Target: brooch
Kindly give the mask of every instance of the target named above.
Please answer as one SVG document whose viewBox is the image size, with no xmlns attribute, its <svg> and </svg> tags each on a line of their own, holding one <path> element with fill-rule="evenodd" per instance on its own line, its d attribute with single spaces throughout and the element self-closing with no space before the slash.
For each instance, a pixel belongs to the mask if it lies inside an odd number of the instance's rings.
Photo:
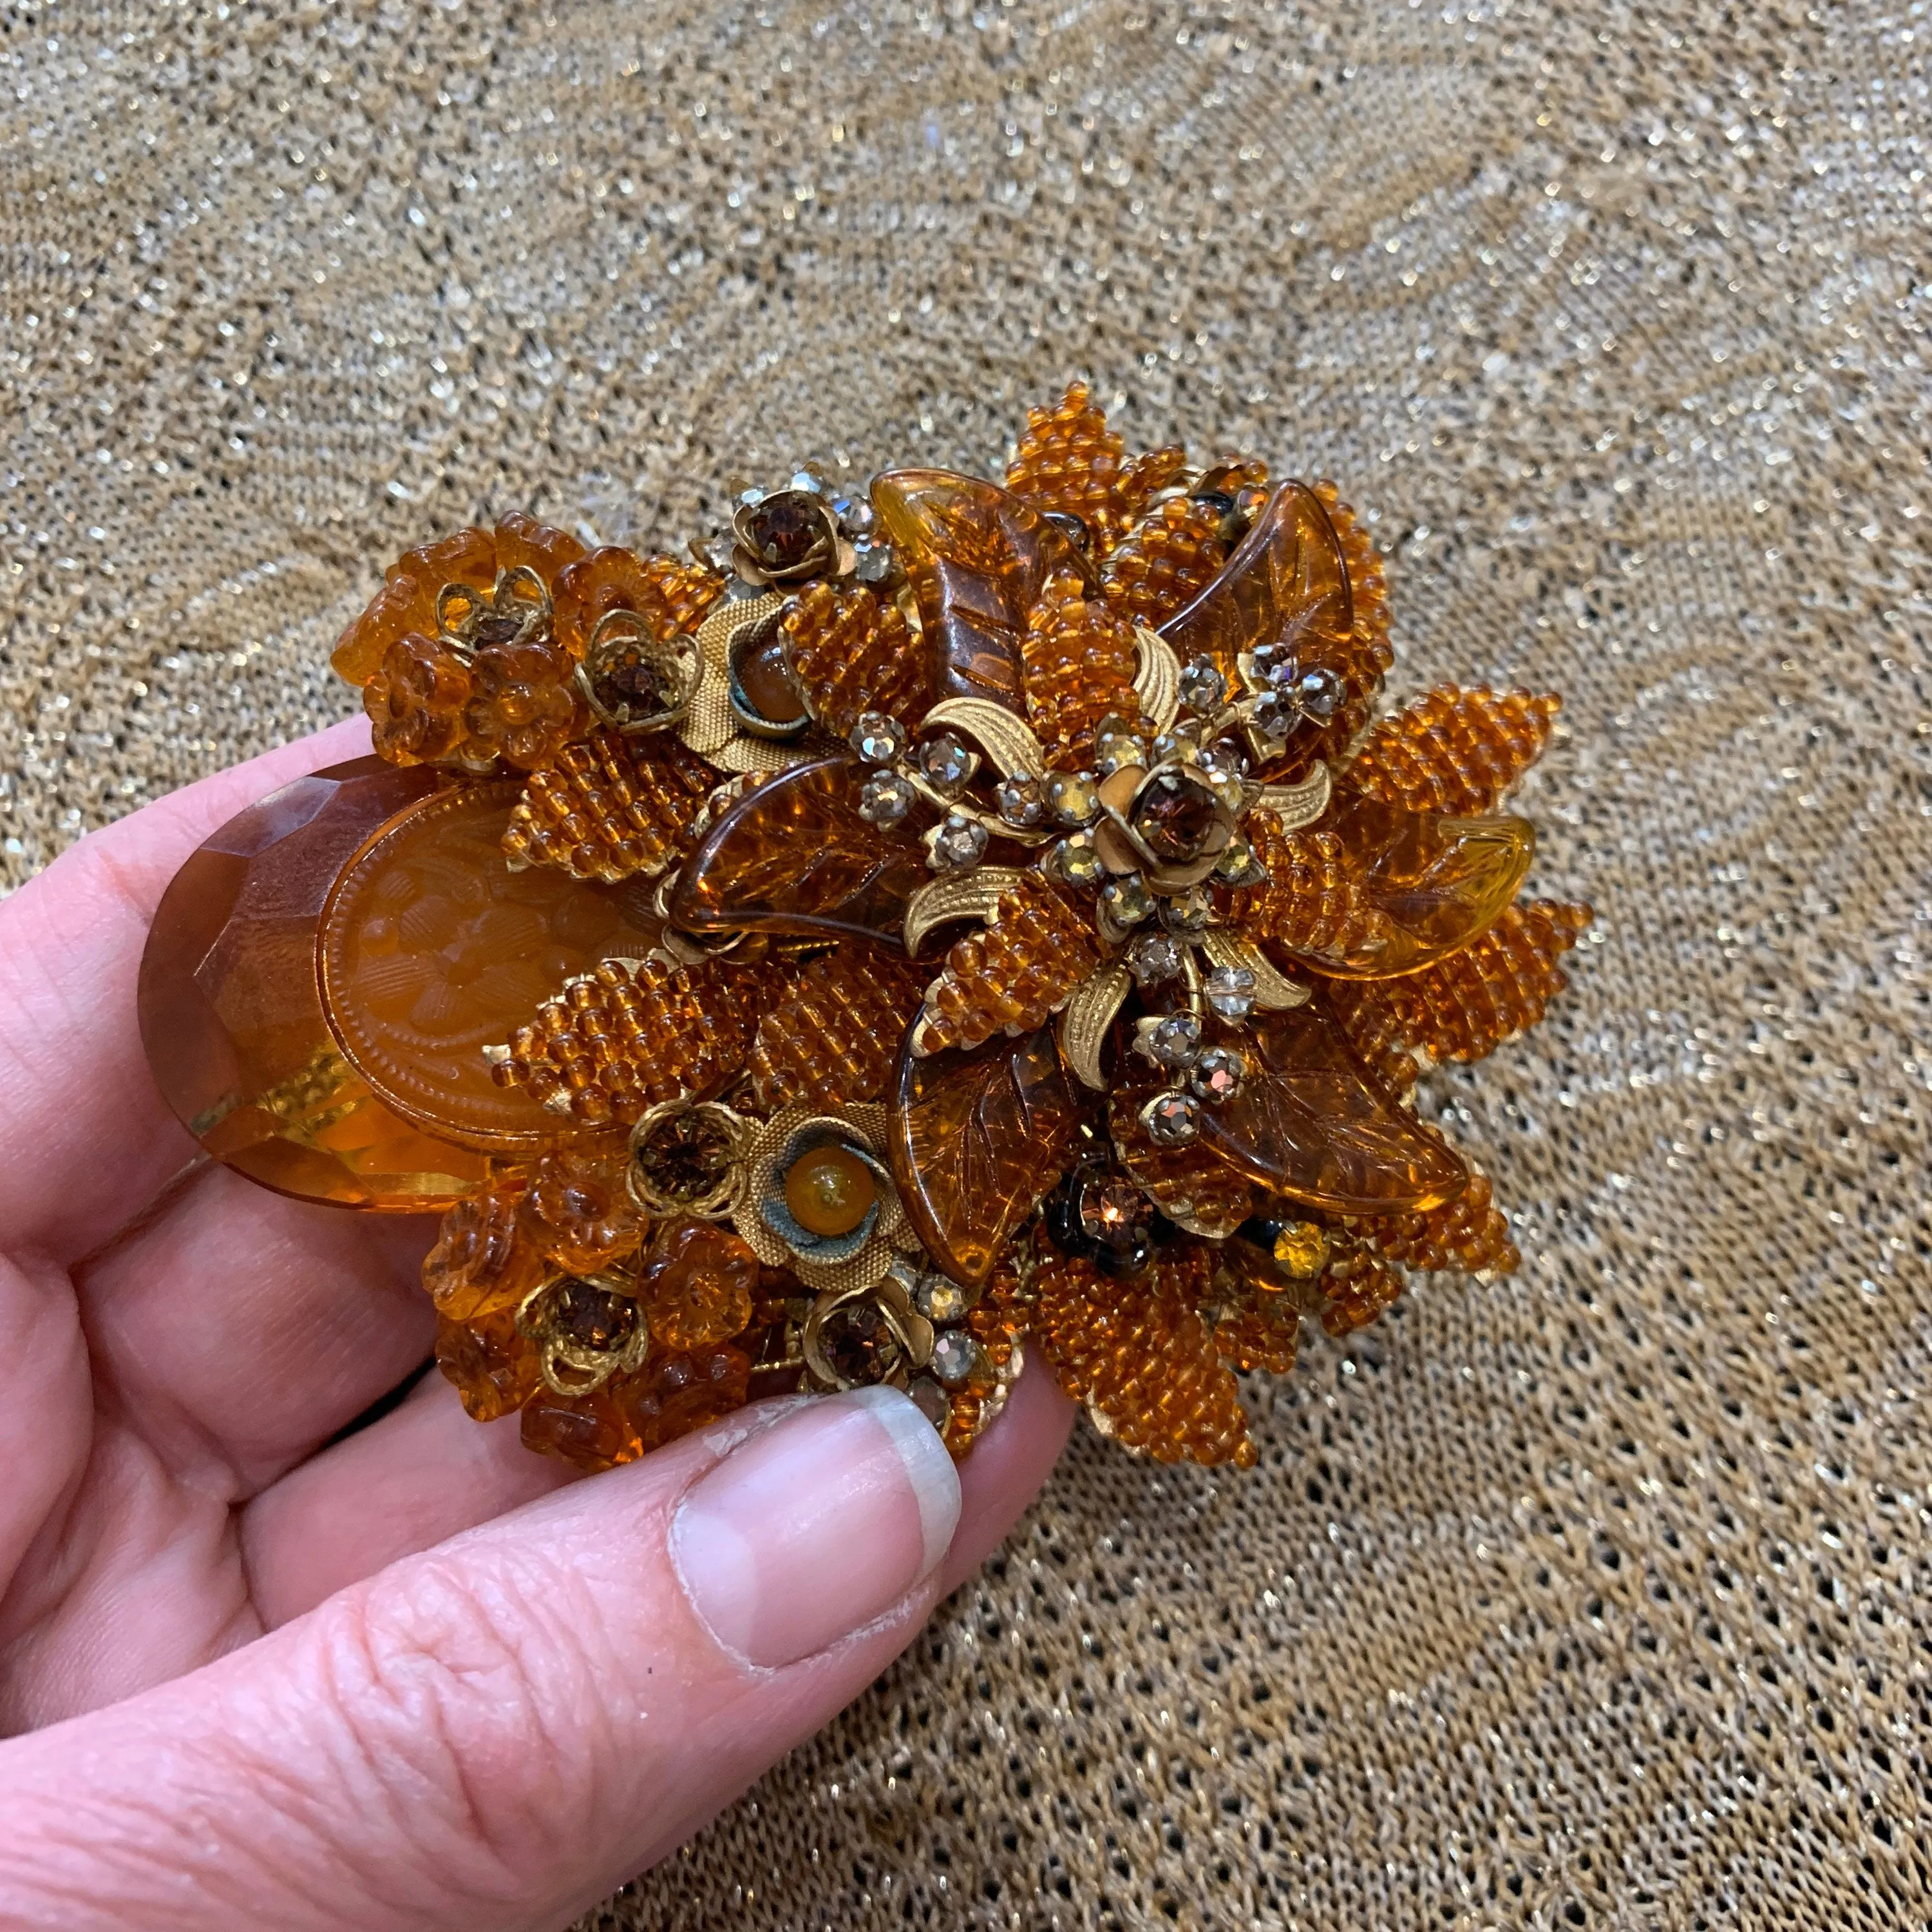
<svg viewBox="0 0 1932 1932">
<path fill-rule="evenodd" d="M 907 1390 L 957 1454 L 996 1416 L 1029 1348 L 1110 1436 L 1163 1460 L 1253 1461 L 1236 1371 L 1291 1369 L 1304 1320 L 1340 1336 L 1376 1319 L 1414 1270 L 1508 1271 L 1518 1258 L 1489 1183 L 1412 1104 L 1427 1066 L 1478 1060 L 1540 1018 L 1590 909 L 1520 897 L 1534 828 L 1499 806 L 1550 736 L 1556 698 L 1447 686 L 1378 716 L 1390 652 L 1384 574 L 1366 533 L 1330 484 L 1278 479 L 1247 458 L 1192 466 L 1178 447 L 1130 456 L 1078 384 L 1030 417 L 1001 484 L 940 470 L 896 470 L 850 490 L 812 470 L 736 494 L 729 529 L 682 557 L 595 548 L 518 514 L 405 554 L 333 654 L 372 719 L 376 754 L 302 778 L 232 820 L 182 867 L 159 908 L 141 972 L 142 1036 L 160 1088 L 211 1156 L 286 1194 L 362 1209 L 442 1216 L 423 1277 L 439 1316 L 437 1360 L 478 1419 L 520 1414 L 526 1443 L 592 1469 L 622 1462 L 765 1394 L 888 1382 Z"/>
</svg>

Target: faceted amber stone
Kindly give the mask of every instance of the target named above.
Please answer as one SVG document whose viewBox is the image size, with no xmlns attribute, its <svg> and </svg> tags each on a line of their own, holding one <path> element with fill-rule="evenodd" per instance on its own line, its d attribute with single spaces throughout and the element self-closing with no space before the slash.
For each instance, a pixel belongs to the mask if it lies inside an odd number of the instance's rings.
<svg viewBox="0 0 1932 1932">
<path fill-rule="evenodd" d="M 560 867 L 574 877 L 614 884 L 637 874 L 653 875 L 664 868 L 683 834 L 701 812 L 716 774 L 667 734 L 632 739 L 600 726 L 583 740 L 564 746 L 551 765 L 531 774 L 504 833 L 503 852 L 513 866 L 542 863 Z"/>
<path fill-rule="evenodd" d="M 499 519 L 495 529 L 496 563 L 500 572 L 522 567 L 532 570 L 548 587 L 564 568 L 585 556 L 584 544 L 567 532 L 541 523 L 524 512 L 513 511 Z"/>
<path fill-rule="evenodd" d="M 382 829 L 342 872 L 325 911 L 317 952 L 324 1005 L 342 1051 L 390 1107 L 431 1130 L 468 1146 L 532 1151 L 572 1135 L 570 1118 L 546 1113 L 530 1095 L 497 1084 L 482 1049 L 503 1039 L 565 980 L 609 957 L 640 955 L 656 943 L 657 922 L 622 894 L 544 867 L 510 872 L 500 848 L 519 787 L 512 780 L 459 786 L 421 800 Z"/>
<path fill-rule="evenodd" d="M 802 1100 L 824 1107 L 878 1100 L 891 1076 L 904 1033 L 922 999 L 922 977 L 900 954 L 878 944 L 848 938 L 804 966 L 784 997 L 764 1017 L 748 1061 L 758 1104 L 769 1112 Z"/>
<path fill-rule="evenodd" d="M 494 1178 L 489 1184 L 452 1207 L 442 1217 L 437 1239 L 422 1264 L 422 1281 L 440 1316 L 463 1323 L 514 1310 L 545 1273 L 543 1253 L 521 1223 L 526 1185 L 520 1173 Z"/>
<path fill-rule="evenodd" d="M 999 1032 L 1028 1033 L 1041 1025 L 1100 962 L 1094 928 L 1037 872 L 1028 871 L 1000 898 L 992 923 L 952 945 L 942 971 L 927 992 L 925 1012 L 914 1036 L 920 1053 L 977 1046 Z"/>
<path fill-rule="evenodd" d="M 491 1421 L 512 1413 L 527 1401 L 539 1386 L 540 1372 L 537 1349 L 517 1331 L 514 1307 L 478 1315 L 462 1322 L 441 1315 L 437 1323 L 435 1355 L 442 1372 L 456 1387 L 466 1412 L 476 1421 Z"/>
<path fill-rule="evenodd" d="M 521 1438 L 526 1448 L 555 1457 L 593 1473 L 637 1459 L 644 1449 L 636 1420 L 620 1400 L 621 1378 L 587 1394 L 565 1396 L 540 1384 L 522 1409 Z"/>
<path fill-rule="evenodd" d="M 140 969 L 138 1000 L 141 1035 L 158 1086 L 171 1106 L 210 1154 L 260 1183 L 301 1198 L 409 1213 L 440 1210 L 484 1180 L 488 1166 L 481 1156 L 428 1136 L 383 1102 L 338 1049 L 319 999 L 315 965 L 317 928 L 329 891 L 342 867 L 374 830 L 434 790 L 434 777 L 368 758 L 298 780 L 221 826 L 174 876 L 157 910 Z"/>
<path fill-rule="evenodd" d="M 1493 1205 L 1492 1184 L 1486 1176 L 1473 1172 L 1468 1187 L 1461 1196 L 1426 1213 L 1383 1218 L 1364 1224 L 1359 1232 L 1385 1259 L 1420 1271 L 1455 1270 L 1472 1274 L 1513 1274 L 1520 1264 L 1520 1256 L 1510 1235 L 1507 1217 Z"/>
<path fill-rule="evenodd" d="M 779 982 L 770 968 L 728 958 L 683 968 L 658 956 L 641 960 L 609 958 L 534 1009 L 534 1017 L 510 1032 L 506 1052 L 492 1048 L 490 1075 L 506 1094 L 526 1094 L 553 1123 L 633 1124 L 650 1106 L 680 1098 L 706 1098 L 720 1090 L 742 1067 L 759 1016 L 778 992 Z"/>
<path fill-rule="evenodd" d="M 848 736 L 862 712 L 874 712 L 910 720 L 922 716 L 931 701 L 927 660 L 896 603 L 861 586 L 843 592 L 822 581 L 805 586 L 786 614 L 781 626 L 793 669 L 805 690 L 814 717 L 842 738 Z"/>
<path fill-rule="evenodd" d="M 1172 498 L 1159 506 L 1138 523 L 1106 560 L 1102 574 L 1110 605 L 1133 622 L 1156 628 L 1175 615 L 1210 584 L 1230 554 L 1222 531 L 1224 512 L 1220 507 L 1188 498 Z"/>
<path fill-rule="evenodd" d="M 932 877 L 920 839 L 909 829 L 876 827 L 859 814 L 861 767 L 842 755 L 794 766 L 758 787 L 722 812 L 681 872 L 670 908 L 674 923 L 691 932 L 758 931 L 803 934 L 852 933 L 898 938 L 910 896 Z"/>
<path fill-rule="evenodd" d="M 640 1448 L 647 1451 L 708 1425 L 746 1404 L 751 1361 L 744 1350 L 726 1342 L 693 1346 L 687 1351 L 655 1352 L 640 1372 L 614 1382 L 611 1394 L 637 1434 Z"/>
<path fill-rule="evenodd" d="M 558 642 L 572 658 L 580 659 L 600 620 L 618 609 L 635 612 L 661 642 L 694 629 L 723 590 L 723 576 L 661 555 L 644 560 L 627 549 L 610 545 L 592 552 L 562 571 L 552 587 L 554 632 Z"/>
<path fill-rule="evenodd" d="M 640 1276 L 638 1296 L 645 1307 L 654 1342 L 673 1352 L 701 1350 L 738 1335 L 751 1325 L 760 1270 L 756 1255 L 740 1236 L 712 1222 L 685 1216 L 662 1224 L 658 1231 Z"/>
<path fill-rule="evenodd" d="M 1027 429 L 1007 469 L 1007 487 L 1019 496 L 1081 520 L 1091 533 L 1096 554 L 1105 554 L 1156 491 L 1172 480 L 1184 464 L 1185 451 L 1171 445 L 1127 460 L 1123 440 L 1107 428 L 1104 414 L 1091 400 L 1085 384 L 1071 382 L 1058 405 L 1029 410 Z"/>
<path fill-rule="evenodd" d="M 1544 752 L 1562 704 L 1559 697 L 1523 691 L 1462 690 L 1453 685 L 1437 688 L 1374 726 L 1348 767 L 1349 784 L 1358 790 L 1416 811 L 1460 815 L 1490 812 Z"/>
<path fill-rule="evenodd" d="M 530 1243 L 547 1260 L 576 1274 L 598 1274 L 637 1250 L 648 1229 L 648 1219 L 632 1199 L 626 1183 L 628 1149 L 621 1138 L 603 1147 L 556 1148 L 544 1154 L 531 1170 L 521 1209 L 522 1224 Z"/>
<path fill-rule="evenodd" d="M 873 483 L 873 503 L 914 590 L 928 653 L 928 683 L 934 698 L 978 698 L 1022 712 L 1021 645 L 1030 613 L 1052 571 L 1081 568 L 1069 540 L 1034 508 L 992 483 L 940 470 L 904 470 L 880 476 Z"/>
<path fill-rule="evenodd" d="M 1030 613 L 1021 646 L 1027 716 L 1054 765 L 1075 770 L 1092 766 L 1095 757 L 1095 727 L 1112 714 L 1132 721 L 1139 718 L 1139 700 L 1133 687 L 1138 656 L 1132 624 L 1094 596 L 1088 596 L 1080 578 L 1069 571 L 1051 576 Z"/>
<path fill-rule="evenodd" d="M 970 1053 L 901 1056 L 890 1128 L 890 1163 L 902 1207 L 934 1263 L 955 1280 L 970 1286 L 985 1284 L 1011 1238 L 1072 1164 L 1082 1120 L 1079 1102 L 1062 1067 L 1050 1028 L 1030 1036 L 995 1040 Z"/>
<path fill-rule="evenodd" d="M 1048 1255 L 1036 1270 L 1032 1335 L 1066 1392 L 1098 1412 L 1111 1434 L 1161 1461 L 1251 1466 L 1256 1459 L 1232 1374 L 1218 1358 L 1212 1334 L 1197 1308 L 1209 1290 L 1206 1253 L 1198 1244 L 1185 1240 L 1164 1252 L 1161 1262 L 1144 1279 L 1122 1282 L 1103 1276 L 1085 1259 Z"/>
<path fill-rule="evenodd" d="M 409 632 L 433 638 L 438 628 L 436 602 L 445 585 L 455 583 L 481 591 L 494 586 L 498 569 L 495 537 L 484 530 L 466 529 L 430 544 L 410 551 L 389 567 L 382 589 L 362 615 L 344 632 L 334 650 L 331 663 L 339 676 L 358 687 L 367 684 L 393 644 Z"/>
</svg>

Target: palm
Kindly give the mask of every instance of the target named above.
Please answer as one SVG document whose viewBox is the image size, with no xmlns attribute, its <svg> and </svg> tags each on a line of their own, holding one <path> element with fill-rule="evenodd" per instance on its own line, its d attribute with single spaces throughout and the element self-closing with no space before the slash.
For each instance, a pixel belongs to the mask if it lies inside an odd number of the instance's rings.
<svg viewBox="0 0 1932 1932">
<path fill-rule="evenodd" d="M 26 1729 L 92 1708 L 207 1662 L 392 1560 L 568 1479 L 567 1472 L 524 1453 L 512 1427 L 476 1428 L 438 1378 L 426 1382 L 394 1414 L 345 1442 L 331 1438 L 428 1356 L 434 1321 L 414 1280 L 430 1232 L 424 1222 L 359 1215 L 282 1199 L 206 1163 L 153 1088 L 136 1034 L 134 990 L 149 915 L 176 867 L 220 823 L 292 776 L 356 754 L 360 722 L 220 776 L 147 808 L 78 848 L 0 910 L 0 1063 L 8 1070 L 0 1134 L 0 1355 L 10 1372 L 0 1440 L 0 1731 Z"/>
</svg>

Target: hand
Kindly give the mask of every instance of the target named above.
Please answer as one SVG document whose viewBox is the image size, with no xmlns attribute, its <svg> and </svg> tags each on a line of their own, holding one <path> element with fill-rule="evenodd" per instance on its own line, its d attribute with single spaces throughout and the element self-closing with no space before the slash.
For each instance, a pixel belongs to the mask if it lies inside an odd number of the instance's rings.
<svg viewBox="0 0 1932 1932">
<path fill-rule="evenodd" d="M 429 1226 L 287 1201 L 206 1163 L 153 1088 L 136 1032 L 136 970 L 152 912 L 173 871 L 212 830 L 284 782 L 367 748 L 359 721 L 194 786 L 86 839 L 0 908 L 0 1922 L 9 1926 L 365 1931 L 557 1927 L 675 1846 L 869 1682 L 1003 1535 L 1050 1468 L 1068 1428 L 1068 1405 L 1030 1375 L 959 1474 L 908 1400 L 890 1391 L 762 1406 L 625 1468 L 585 1480 L 521 1448 L 515 1422 L 472 1424 L 439 1376 L 365 1428 L 340 1432 L 428 1356 L 433 1320 L 415 1279 Z"/>
</svg>

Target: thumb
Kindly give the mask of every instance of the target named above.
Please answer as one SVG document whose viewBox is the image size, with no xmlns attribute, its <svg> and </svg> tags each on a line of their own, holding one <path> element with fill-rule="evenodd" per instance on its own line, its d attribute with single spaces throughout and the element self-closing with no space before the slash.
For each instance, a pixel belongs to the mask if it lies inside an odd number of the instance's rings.
<svg viewBox="0 0 1932 1932">
<path fill-rule="evenodd" d="M 1068 1426 L 1064 1400 L 1030 1375 L 960 1474 L 910 1400 L 881 1388 L 751 1410 L 634 1464 L 572 1486 L 385 1570 L 230 1658 L 147 1694 L 0 1747 L 0 1924 L 25 1926 L 233 1932 L 271 1924 L 288 1932 L 544 1932 L 562 1924 L 669 1850 L 857 1693 L 908 1642 L 944 1588 L 999 1538 L 1049 1467 Z"/>
</svg>

